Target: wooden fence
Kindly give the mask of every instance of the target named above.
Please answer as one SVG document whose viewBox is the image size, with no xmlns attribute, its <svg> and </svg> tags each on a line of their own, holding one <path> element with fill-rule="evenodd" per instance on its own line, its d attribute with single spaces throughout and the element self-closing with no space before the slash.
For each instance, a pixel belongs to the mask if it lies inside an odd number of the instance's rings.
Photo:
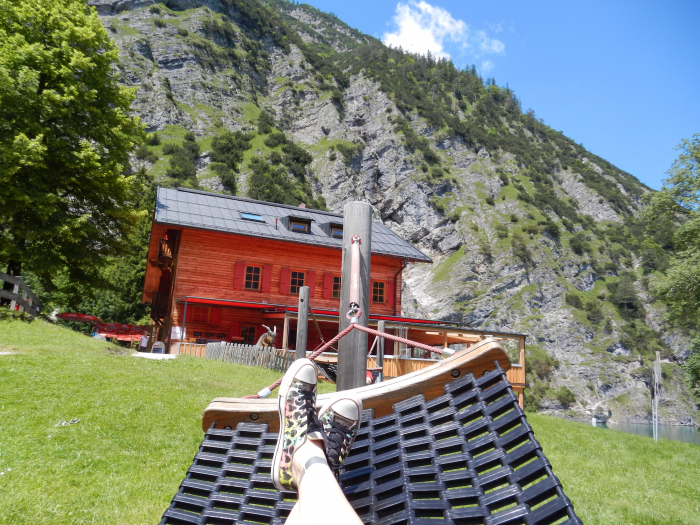
<svg viewBox="0 0 700 525">
<path fill-rule="evenodd" d="M 21 277 L 16 277 L 0 272 L 0 281 L 10 282 L 14 286 L 12 292 L 0 288 L 0 297 L 11 300 L 10 309 L 21 311 L 26 311 L 31 317 L 35 317 L 39 315 L 42 306 L 39 300 L 32 291 L 28 284 L 23 281 Z"/>
<path fill-rule="evenodd" d="M 207 345 L 204 357 L 211 359 L 249 366 L 255 366 L 269 369 L 284 373 L 295 359 L 295 352 L 276 349 L 270 347 L 254 346 L 226 343 L 209 343 Z"/>
</svg>

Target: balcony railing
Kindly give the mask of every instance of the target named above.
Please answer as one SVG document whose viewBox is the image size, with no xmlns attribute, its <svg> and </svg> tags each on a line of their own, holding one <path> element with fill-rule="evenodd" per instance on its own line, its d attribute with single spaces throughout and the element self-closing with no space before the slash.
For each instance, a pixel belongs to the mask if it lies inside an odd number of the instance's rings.
<svg viewBox="0 0 700 525">
<path fill-rule="evenodd" d="M 157 265 L 163 267 L 171 267 L 173 259 L 172 247 L 171 242 L 167 239 L 160 239 L 159 244 L 159 250 L 158 254 Z"/>
<path fill-rule="evenodd" d="M 157 293 L 159 292 L 153 292 L 152 296 L 151 309 L 151 318 L 157 321 L 163 319 L 167 315 L 168 309 L 168 295 Z"/>
</svg>

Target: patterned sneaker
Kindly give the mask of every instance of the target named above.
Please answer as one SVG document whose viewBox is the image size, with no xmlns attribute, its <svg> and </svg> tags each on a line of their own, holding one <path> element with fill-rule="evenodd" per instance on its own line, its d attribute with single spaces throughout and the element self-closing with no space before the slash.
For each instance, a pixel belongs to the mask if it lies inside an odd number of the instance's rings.
<svg viewBox="0 0 700 525">
<path fill-rule="evenodd" d="M 317 371 L 313 362 L 307 359 L 299 359 L 292 364 L 286 373 L 279 388 L 278 401 L 280 424 L 280 431 L 272 462 L 271 473 L 273 482 L 278 490 L 297 490 L 292 474 L 292 459 L 296 450 L 306 442 L 309 433 L 320 434 L 321 427 L 315 412 L 317 377 Z"/>
<path fill-rule="evenodd" d="M 354 441 L 360 426 L 363 406 L 362 400 L 354 396 L 341 393 L 321 408 L 318 418 L 323 426 L 323 432 L 325 440 L 325 450 L 328 463 L 335 476 L 337 477 Z"/>
</svg>

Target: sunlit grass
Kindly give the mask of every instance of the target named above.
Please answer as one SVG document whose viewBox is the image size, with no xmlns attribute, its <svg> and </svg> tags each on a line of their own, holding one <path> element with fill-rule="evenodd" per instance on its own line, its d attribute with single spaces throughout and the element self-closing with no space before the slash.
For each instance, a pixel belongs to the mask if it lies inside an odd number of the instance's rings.
<svg viewBox="0 0 700 525">
<path fill-rule="evenodd" d="M 0 352 L 13 351 L 12 355 L 0 355 L 0 473 L 0 524 L 134 524 L 157 523 L 182 480 L 202 439 L 201 412 L 211 399 L 218 396 L 239 396 L 254 393 L 280 376 L 275 372 L 215 362 L 184 355 L 170 361 L 154 361 L 111 353 L 115 347 L 44 322 L 0 321 Z M 662 440 L 657 446 L 649 439 L 586 426 L 543 416 L 528 416 L 532 426 L 575 508 L 586 524 L 651 524 L 700 523 L 700 494 L 697 489 L 700 476 L 700 446 Z M 60 422 L 78 418 L 77 425 L 55 426 Z M 323 384 L 320 391 L 331 391 L 334 385 Z"/>
</svg>

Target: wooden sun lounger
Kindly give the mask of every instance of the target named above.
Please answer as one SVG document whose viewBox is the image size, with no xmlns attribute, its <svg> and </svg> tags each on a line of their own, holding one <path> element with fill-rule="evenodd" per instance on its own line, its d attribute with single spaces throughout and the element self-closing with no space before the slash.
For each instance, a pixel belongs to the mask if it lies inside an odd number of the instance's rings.
<svg viewBox="0 0 700 525">
<path fill-rule="evenodd" d="M 422 393 L 427 402 L 444 394 L 443 386 L 447 383 L 470 372 L 479 378 L 486 372 L 496 369 L 496 361 L 505 372 L 511 367 L 510 360 L 498 341 L 493 338 L 487 338 L 481 342 L 425 368 L 381 383 L 355 389 L 355 393 L 362 398 L 365 410 L 373 409 L 376 418 L 391 414 L 393 404 Z M 236 428 L 238 423 L 243 422 L 268 424 L 271 432 L 277 432 L 279 428 L 276 394 L 276 390 L 270 397 L 263 399 L 254 399 L 219 397 L 212 400 L 203 412 L 202 427 L 205 432 L 211 428 Z M 318 396 L 317 405 L 321 405 L 334 394 L 323 394 Z"/>
</svg>

